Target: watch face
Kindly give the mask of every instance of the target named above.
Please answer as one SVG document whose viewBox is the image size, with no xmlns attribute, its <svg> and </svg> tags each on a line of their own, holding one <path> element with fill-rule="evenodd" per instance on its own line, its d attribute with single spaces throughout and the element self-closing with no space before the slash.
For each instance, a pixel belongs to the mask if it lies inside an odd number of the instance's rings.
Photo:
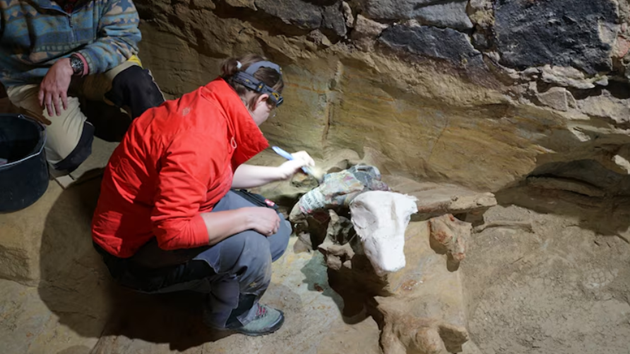
<svg viewBox="0 0 630 354">
<path fill-rule="evenodd" d="M 70 60 L 71 66 L 75 75 L 79 75 L 83 73 L 83 64 L 82 60 L 76 57 L 72 56 L 71 55 Z"/>
</svg>

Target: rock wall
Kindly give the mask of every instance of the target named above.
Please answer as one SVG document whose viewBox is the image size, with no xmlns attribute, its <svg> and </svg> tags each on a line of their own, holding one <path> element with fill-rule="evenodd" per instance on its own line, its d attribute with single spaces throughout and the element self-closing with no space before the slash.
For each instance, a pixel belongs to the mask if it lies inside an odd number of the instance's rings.
<svg viewBox="0 0 630 354">
<path fill-rule="evenodd" d="M 447 181 L 478 190 L 497 191 L 518 182 L 542 165 L 588 159 L 621 175 L 627 175 L 627 154 L 630 94 L 627 89 L 630 40 L 627 2 L 612 0 L 472 0 L 468 1 L 408 0 L 288 0 L 284 1 L 252 0 L 137 0 L 144 38 L 140 55 L 166 93 L 178 96 L 215 78 L 222 58 L 247 52 L 262 53 L 283 66 L 286 76 L 285 103 L 275 119 L 262 127 L 267 137 L 289 150 L 305 149 L 321 159 L 342 148 L 351 149 L 377 160 L 382 172 L 437 182 Z"/>
</svg>

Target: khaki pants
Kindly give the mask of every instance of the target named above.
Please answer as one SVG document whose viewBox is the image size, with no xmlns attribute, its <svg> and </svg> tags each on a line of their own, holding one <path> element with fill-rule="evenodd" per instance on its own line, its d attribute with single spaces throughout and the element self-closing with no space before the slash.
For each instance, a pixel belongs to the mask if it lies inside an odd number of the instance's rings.
<svg viewBox="0 0 630 354">
<path fill-rule="evenodd" d="M 114 78 L 123 71 L 135 65 L 139 65 L 139 60 L 133 58 L 104 74 L 90 75 L 72 82 L 68 95 L 68 106 L 66 110 L 62 111 L 60 116 L 49 116 L 45 108 L 41 107 L 38 100 L 39 86 L 34 84 L 8 87 L 7 94 L 11 102 L 16 106 L 25 110 L 27 115 L 38 120 L 46 125 L 47 140 L 45 148 L 47 159 L 50 164 L 54 165 L 65 159 L 75 149 L 82 135 L 87 117 L 81 111 L 78 97 L 84 97 L 89 100 L 96 101 L 102 101 L 112 105 L 104 96 L 111 89 Z"/>
</svg>

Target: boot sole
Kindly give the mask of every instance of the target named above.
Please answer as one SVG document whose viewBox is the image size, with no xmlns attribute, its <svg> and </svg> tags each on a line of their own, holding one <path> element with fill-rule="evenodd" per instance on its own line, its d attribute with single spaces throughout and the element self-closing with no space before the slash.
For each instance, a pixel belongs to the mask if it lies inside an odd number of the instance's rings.
<svg viewBox="0 0 630 354">
<path fill-rule="evenodd" d="M 281 328 L 284 322 L 285 318 L 283 311 L 277 310 L 281 313 L 281 317 L 279 321 L 274 325 L 267 330 L 263 332 L 252 332 L 245 330 L 237 329 L 233 329 L 231 330 L 241 334 L 254 337 L 266 335 L 271 334 L 275 332 Z"/>
</svg>

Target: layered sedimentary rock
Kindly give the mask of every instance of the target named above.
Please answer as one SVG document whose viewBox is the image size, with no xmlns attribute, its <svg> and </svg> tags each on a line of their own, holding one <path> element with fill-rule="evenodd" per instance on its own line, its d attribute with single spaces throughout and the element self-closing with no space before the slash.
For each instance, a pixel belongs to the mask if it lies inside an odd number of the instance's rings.
<svg viewBox="0 0 630 354">
<path fill-rule="evenodd" d="M 401 175 L 432 182 L 447 182 L 480 191 L 497 191 L 519 181 L 548 160 L 571 161 L 579 150 L 582 157 L 606 166 L 618 165 L 610 156 L 595 153 L 602 148 L 613 154 L 629 142 L 625 114 L 630 96 L 625 93 L 630 35 L 627 24 L 628 4 L 611 0 L 574 0 L 561 2 L 512 0 L 499 1 L 483 0 L 442 2 L 433 0 L 289 1 L 140 1 L 136 3 L 145 22 L 142 26 L 144 34 L 141 56 L 165 91 L 175 97 L 215 78 L 222 58 L 247 52 L 263 53 L 283 66 L 287 83 L 285 93 L 286 101 L 275 120 L 262 127 L 267 137 L 289 149 L 304 149 L 323 159 L 341 148 L 354 150 L 361 156 L 370 155 L 384 174 Z"/>
</svg>

